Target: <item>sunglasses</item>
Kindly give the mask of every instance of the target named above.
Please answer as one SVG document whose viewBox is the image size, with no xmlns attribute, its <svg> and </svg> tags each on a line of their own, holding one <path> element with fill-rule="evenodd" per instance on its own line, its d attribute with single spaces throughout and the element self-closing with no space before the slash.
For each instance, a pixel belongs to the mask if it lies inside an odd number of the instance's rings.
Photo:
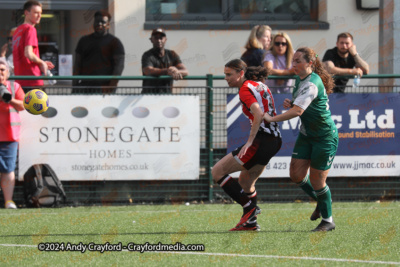
<svg viewBox="0 0 400 267">
<path fill-rule="evenodd" d="M 286 46 L 287 44 L 287 42 L 274 42 L 275 47 L 276 46 L 281 46 L 279 45 Z"/>
<path fill-rule="evenodd" d="M 10 41 L 12 40 L 12 37 L 7 37 L 7 40 Z"/>
<path fill-rule="evenodd" d="M 98 25 L 98 24 L 105 25 L 109 23 L 109 21 L 105 21 L 100 19 L 97 19 L 93 22 Z"/>
</svg>

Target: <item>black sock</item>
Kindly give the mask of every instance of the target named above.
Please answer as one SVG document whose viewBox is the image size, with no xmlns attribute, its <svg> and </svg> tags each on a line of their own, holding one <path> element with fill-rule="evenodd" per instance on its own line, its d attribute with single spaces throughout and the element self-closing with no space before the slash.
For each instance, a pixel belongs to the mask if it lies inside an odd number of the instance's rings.
<svg viewBox="0 0 400 267">
<path fill-rule="evenodd" d="M 256 189 L 254 192 L 250 193 L 246 193 L 247 195 L 254 205 L 257 205 L 257 194 Z"/>
<path fill-rule="evenodd" d="M 238 182 L 228 175 L 226 175 L 223 177 L 217 182 L 225 192 L 227 194 L 235 201 L 239 204 L 244 208 L 246 212 L 255 206 L 251 202 L 251 201 Z"/>
</svg>

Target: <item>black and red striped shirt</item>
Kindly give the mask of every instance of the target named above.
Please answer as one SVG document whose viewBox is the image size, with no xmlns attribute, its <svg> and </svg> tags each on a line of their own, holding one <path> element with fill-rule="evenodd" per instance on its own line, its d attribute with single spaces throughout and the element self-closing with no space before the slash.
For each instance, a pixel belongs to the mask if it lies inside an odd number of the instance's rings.
<svg viewBox="0 0 400 267">
<path fill-rule="evenodd" d="M 254 117 L 251 112 L 250 108 L 253 103 L 257 102 L 261 109 L 266 113 L 266 112 L 271 116 L 276 116 L 276 112 L 275 107 L 274 100 L 270 90 L 267 85 L 261 82 L 257 82 L 249 80 L 244 82 L 239 91 L 239 96 L 242 106 L 242 110 L 245 116 L 249 119 L 251 124 L 253 123 Z M 262 120 L 259 131 L 260 130 L 277 137 L 282 135 L 280 133 L 278 123 L 274 122 L 269 123 L 264 120 Z"/>
</svg>

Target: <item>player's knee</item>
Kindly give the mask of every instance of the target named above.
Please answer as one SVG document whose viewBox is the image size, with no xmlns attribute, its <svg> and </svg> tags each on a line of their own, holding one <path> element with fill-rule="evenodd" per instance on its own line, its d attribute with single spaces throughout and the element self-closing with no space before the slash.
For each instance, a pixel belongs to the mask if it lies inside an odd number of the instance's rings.
<svg viewBox="0 0 400 267">
<path fill-rule="evenodd" d="M 240 181 L 238 181 L 243 190 L 246 192 L 250 189 L 251 185 L 250 185 L 244 181 L 240 179 L 238 180 Z"/>
<path fill-rule="evenodd" d="M 218 169 L 219 168 L 214 167 L 211 172 L 211 173 L 213 180 L 215 183 L 219 181 L 219 178 L 220 180 L 223 176 Z"/>
<path fill-rule="evenodd" d="M 305 176 L 299 175 L 301 174 L 297 171 L 292 169 L 290 169 L 290 179 L 295 183 L 299 183 L 303 180 Z"/>
</svg>

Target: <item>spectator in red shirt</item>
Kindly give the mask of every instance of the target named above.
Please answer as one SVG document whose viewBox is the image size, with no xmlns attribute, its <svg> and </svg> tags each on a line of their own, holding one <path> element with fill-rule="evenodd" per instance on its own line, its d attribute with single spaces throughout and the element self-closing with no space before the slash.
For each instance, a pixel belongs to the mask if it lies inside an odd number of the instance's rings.
<svg viewBox="0 0 400 267">
<path fill-rule="evenodd" d="M 37 76 L 41 76 L 41 74 L 47 75 L 49 69 L 54 68 L 54 65 L 49 61 L 44 61 L 40 59 L 37 35 L 35 25 L 39 24 L 42 12 L 42 6 L 40 2 L 36 1 L 27 1 L 24 5 L 24 11 L 25 19 L 23 24 L 18 27 L 13 36 L 13 51 L 14 73 L 17 77 L 18 75 Z M 29 91 L 34 87 L 43 86 L 43 80 L 18 80 L 17 82 L 22 86 L 25 92 Z"/>
</svg>

